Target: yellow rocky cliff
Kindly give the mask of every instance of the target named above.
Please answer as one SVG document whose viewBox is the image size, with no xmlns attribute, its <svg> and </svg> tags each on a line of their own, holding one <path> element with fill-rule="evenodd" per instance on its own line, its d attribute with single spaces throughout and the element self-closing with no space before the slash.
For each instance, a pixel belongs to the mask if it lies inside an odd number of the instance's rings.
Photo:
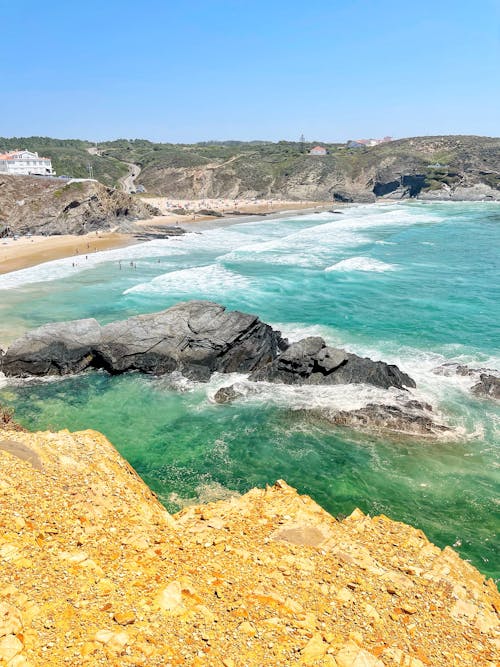
<svg viewBox="0 0 500 667">
<path fill-rule="evenodd" d="M 240 498 L 187 509 L 172 517 L 103 436 L 95 432 L 28 433 L 2 430 L 0 438 L 0 663 L 11 667 L 120 665 L 225 667 L 311 665 L 354 667 L 497 666 L 500 654 L 499 596 L 496 587 L 449 548 L 441 550 L 430 543 L 422 532 L 382 516 L 369 518 L 357 510 L 341 523 L 283 482 L 264 490 L 255 489 Z"/>
</svg>

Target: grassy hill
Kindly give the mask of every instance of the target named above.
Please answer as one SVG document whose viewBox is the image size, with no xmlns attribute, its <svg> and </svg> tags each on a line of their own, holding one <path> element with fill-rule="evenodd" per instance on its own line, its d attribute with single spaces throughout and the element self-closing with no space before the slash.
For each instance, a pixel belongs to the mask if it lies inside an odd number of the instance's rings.
<svg viewBox="0 0 500 667">
<path fill-rule="evenodd" d="M 0 152 L 18 149 L 25 149 L 37 152 L 42 156 L 50 158 L 57 175 L 67 175 L 77 178 L 85 178 L 89 176 L 88 164 L 92 166 L 94 177 L 105 185 L 115 186 L 119 178 L 127 174 L 127 168 L 123 163 L 96 155 L 91 155 L 87 150 L 95 145 L 90 142 L 79 140 L 62 140 L 43 137 L 0 138 Z"/>
<path fill-rule="evenodd" d="M 157 143 L 140 139 L 131 140 L 123 139 L 99 143 L 95 156 L 88 153 L 97 149 L 94 143 L 80 140 L 63 140 L 40 137 L 0 139 L 0 149 L 28 148 L 51 158 L 57 173 L 81 178 L 88 175 L 87 165 L 91 163 L 96 178 L 107 185 L 116 185 L 119 179 L 127 173 L 127 163 L 139 164 L 142 171 L 138 180 L 150 193 L 181 198 L 246 196 L 320 200 L 334 198 L 358 201 L 369 201 L 379 196 L 451 196 L 461 197 L 462 190 L 480 186 L 485 198 L 500 198 L 500 139 L 474 136 L 438 136 L 402 139 L 373 147 L 349 148 L 344 144 L 329 144 L 324 142 L 265 142 L 218 141 L 189 144 Z M 309 149 L 317 143 L 327 147 L 329 154 L 323 157 L 309 156 Z"/>
</svg>

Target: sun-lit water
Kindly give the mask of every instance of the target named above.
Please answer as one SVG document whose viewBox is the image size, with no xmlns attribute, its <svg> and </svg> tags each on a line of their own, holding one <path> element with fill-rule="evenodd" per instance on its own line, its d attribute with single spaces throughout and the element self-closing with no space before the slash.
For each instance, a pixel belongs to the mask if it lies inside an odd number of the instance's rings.
<svg viewBox="0 0 500 667">
<path fill-rule="evenodd" d="M 487 574 L 500 577 L 498 534 L 500 525 L 500 412 L 496 404 L 470 396 L 470 378 L 436 376 L 431 369 L 448 360 L 480 367 L 499 367 L 499 289 L 500 205 L 492 203 L 409 203 L 345 208 L 342 214 L 325 213 L 232 225 L 90 256 L 74 267 L 72 257 L 0 277 L 0 347 L 27 329 L 46 322 L 93 316 L 102 322 L 165 308 L 184 299 L 203 298 L 255 313 L 293 339 L 316 333 L 351 351 L 398 364 L 417 380 L 416 397 L 430 401 L 445 420 L 462 434 L 460 441 L 438 442 L 374 437 L 331 427 L 307 414 L 304 408 L 332 404 L 346 408 L 376 398 L 377 391 L 369 388 L 295 389 L 262 386 L 242 401 L 222 406 L 212 403 L 213 392 L 228 378 L 215 377 L 208 385 L 194 384 L 178 378 L 153 378 L 134 374 L 116 377 L 95 373 L 49 382 L 0 382 L 0 402 L 15 405 L 18 419 L 31 428 L 95 428 L 106 434 L 171 510 L 185 499 L 215 497 L 227 490 L 243 491 L 283 478 L 335 514 L 347 514 L 356 506 L 371 513 L 382 513 L 420 527 L 439 545 L 450 544 Z"/>
</svg>

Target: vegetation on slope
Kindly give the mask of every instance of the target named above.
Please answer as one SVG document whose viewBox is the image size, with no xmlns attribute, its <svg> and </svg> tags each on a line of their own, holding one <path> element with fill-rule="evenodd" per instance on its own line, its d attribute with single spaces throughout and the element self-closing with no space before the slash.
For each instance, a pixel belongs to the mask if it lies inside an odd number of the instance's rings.
<svg viewBox="0 0 500 667">
<path fill-rule="evenodd" d="M 309 156 L 309 151 L 317 142 L 216 141 L 193 144 L 157 143 L 140 139 L 123 139 L 97 144 L 80 140 L 63 140 L 40 137 L 0 139 L 0 149 L 29 148 L 51 158 L 58 173 L 78 177 L 87 177 L 89 162 L 96 178 L 107 185 L 116 185 L 127 172 L 127 163 L 139 164 L 142 172 L 138 180 L 149 192 L 172 197 L 252 196 L 315 199 L 329 199 L 337 193 L 358 200 L 369 200 L 375 196 L 385 196 L 398 191 L 399 196 L 413 196 L 417 190 L 430 193 L 463 185 L 467 187 L 479 183 L 500 192 L 500 139 L 470 136 L 440 136 L 402 139 L 372 147 L 348 148 L 346 144 L 332 144 L 320 142 L 329 151 L 325 157 Z"/>
</svg>

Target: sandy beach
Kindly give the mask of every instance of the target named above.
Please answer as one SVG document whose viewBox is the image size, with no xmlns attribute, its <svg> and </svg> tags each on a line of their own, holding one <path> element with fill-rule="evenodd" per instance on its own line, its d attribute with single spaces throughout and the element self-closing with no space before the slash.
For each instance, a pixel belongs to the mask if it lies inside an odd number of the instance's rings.
<svg viewBox="0 0 500 667">
<path fill-rule="evenodd" d="M 8 238 L 0 239 L 0 274 L 6 273 L 30 267 L 48 261 L 73 256 L 80 258 L 96 252 L 129 245 L 135 241 L 133 236 L 129 235 L 110 232 L 102 232 L 79 236 L 68 235 L 20 237 L 16 239 Z"/>
<path fill-rule="evenodd" d="M 246 198 L 238 198 L 232 199 L 222 198 L 190 200 L 186 199 L 173 199 L 162 197 L 145 195 L 140 198 L 159 209 L 164 217 L 173 222 L 186 222 L 217 217 L 206 215 L 205 211 L 213 211 L 218 214 L 231 217 L 235 216 L 256 215 L 260 214 L 267 215 L 278 212 L 329 207 L 333 206 L 333 202 L 323 202 L 287 200 L 281 200 Z M 179 214 L 175 212 L 182 209 L 188 214 Z"/>
<path fill-rule="evenodd" d="M 333 205 L 327 202 L 303 202 L 291 201 L 214 199 L 200 200 L 168 200 L 163 197 L 148 197 L 147 201 L 159 209 L 163 215 L 135 222 L 139 227 L 150 228 L 156 226 L 176 225 L 188 229 L 194 227 L 206 228 L 207 222 L 210 226 L 222 224 L 226 225 L 250 215 L 271 215 L 279 213 L 310 210 L 325 210 Z M 116 232 L 101 232 L 78 236 L 71 235 L 37 236 L 0 239 L 0 275 L 29 267 L 48 261 L 73 256 L 80 258 L 92 253 L 126 246 L 139 242 L 135 235 Z M 224 217 L 203 215 L 195 211 L 208 210 L 223 214 Z M 172 212 L 180 208 L 194 212 L 187 215 L 182 215 Z"/>
</svg>

